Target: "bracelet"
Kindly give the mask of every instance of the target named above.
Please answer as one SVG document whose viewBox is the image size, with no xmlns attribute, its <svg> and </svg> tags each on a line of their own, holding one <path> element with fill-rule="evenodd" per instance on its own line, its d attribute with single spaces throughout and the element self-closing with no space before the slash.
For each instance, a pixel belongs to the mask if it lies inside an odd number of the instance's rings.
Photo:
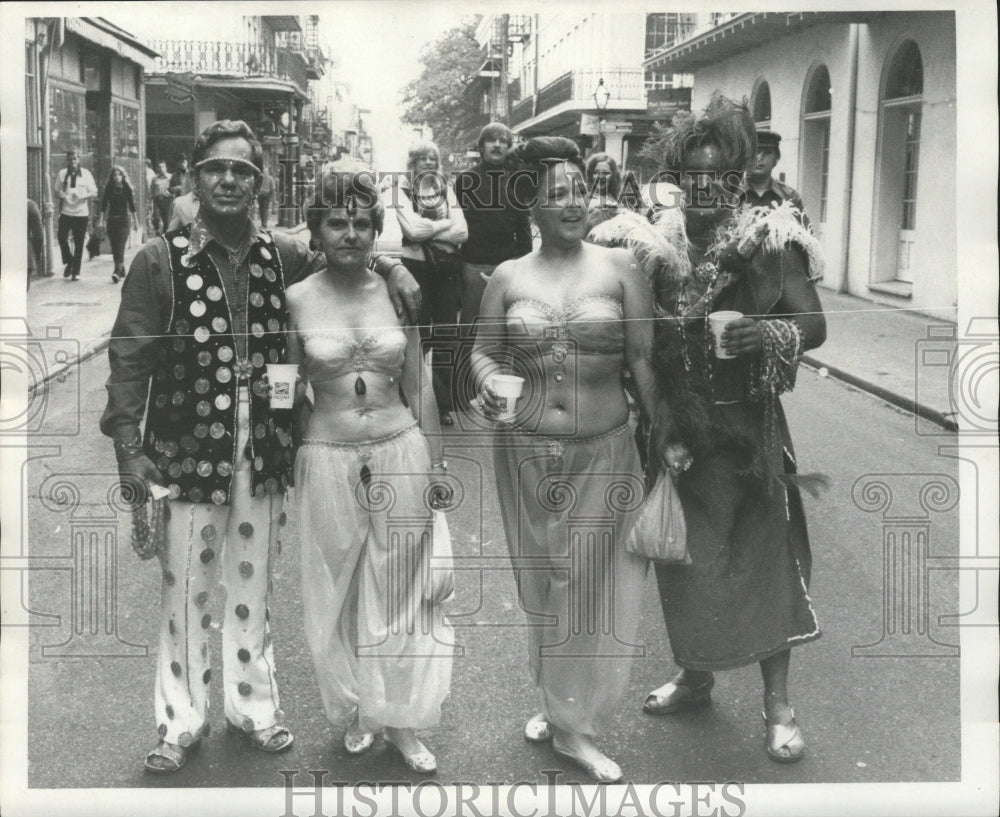
<svg viewBox="0 0 1000 817">
<path fill-rule="evenodd" d="M 140 433 L 138 427 L 127 427 L 116 430 L 114 440 L 114 448 L 117 460 L 123 462 L 135 458 L 144 454 Z"/>
</svg>

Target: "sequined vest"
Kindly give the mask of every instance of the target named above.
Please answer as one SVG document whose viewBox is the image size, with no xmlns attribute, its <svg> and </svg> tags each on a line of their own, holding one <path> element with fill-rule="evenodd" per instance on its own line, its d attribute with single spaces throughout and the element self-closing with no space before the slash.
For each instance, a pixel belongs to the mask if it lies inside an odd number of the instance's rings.
<svg viewBox="0 0 1000 817">
<path fill-rule="evenodd" d="M 254 496 L 284 491 L 291 479 L 291 411 L 270 410 L 265 363 L 286 363 L 287 314 L 282 266 L 271 236 L 262 231 L 250 248 L 246 301 L 247 331 L 247 360 L 239 361 L 228 294 L 217 267 L 206 250 L 193 257 L 188 253 L 190 226 L 164 235 L 169 251 L 172 304 L 170 320 L 161 344 L 149 398 L 144 445 L 145 451 L 161 471 L 173 497 L 197 503 L 229 504 L 237 455 L 252 459 L 252 488 Z M 250 438 L 244 451 L 235 451 L 239 385 L 250 386 Z"/>
</svg>

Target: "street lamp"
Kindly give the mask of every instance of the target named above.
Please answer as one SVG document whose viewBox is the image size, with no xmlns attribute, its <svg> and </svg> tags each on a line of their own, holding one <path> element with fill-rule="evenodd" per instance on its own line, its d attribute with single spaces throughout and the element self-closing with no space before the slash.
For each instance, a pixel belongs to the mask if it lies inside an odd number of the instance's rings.
<svg viewBox="0 0 1000 817">
<path fill-rule="evenodd" d="M 597 109 L 602 116 L 606 111 L 610 99 L 611 93 L 605 85 L 603 77 L 599 80 L 593 94 Z"/>
<path fill-rule="evenodd" d="M 603 77 L 601 77 L 593 93 L 593 97 L 597 108 L 599 121 L 600 149 L 603 151 L 605 147 L 604 140 L 603 126 L 605 121 L 605 115 L 611 94 L 608 88 L 605 86 Z"/>
</svg>

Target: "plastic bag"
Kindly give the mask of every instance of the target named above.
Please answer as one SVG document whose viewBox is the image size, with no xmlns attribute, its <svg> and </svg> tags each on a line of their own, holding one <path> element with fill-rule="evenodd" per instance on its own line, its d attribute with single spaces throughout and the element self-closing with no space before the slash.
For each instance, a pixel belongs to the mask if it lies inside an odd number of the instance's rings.
<svg viewBox="0 0 1000 817">
<path fill-rule="evenodd" d="M 626 551 L 656 562 L 678 564 L 692 564 L 687 548 L 686 523 L 680 499 L 672 479 L 667 472 L 662 472 L 647 497 L 626 543 Z"/>
<path fill-rule="evenodd" d="M 454 592 L 454 579 L 452 545 L 446 516 L 441 510 L 434 510 L 433 515 L 432 538 L 431 547 L 425 548 L 427 573 L 427 578 L 424 584 L 424 599 L 433 604 L 438 604 L 450 598 Z"/>
</svg>

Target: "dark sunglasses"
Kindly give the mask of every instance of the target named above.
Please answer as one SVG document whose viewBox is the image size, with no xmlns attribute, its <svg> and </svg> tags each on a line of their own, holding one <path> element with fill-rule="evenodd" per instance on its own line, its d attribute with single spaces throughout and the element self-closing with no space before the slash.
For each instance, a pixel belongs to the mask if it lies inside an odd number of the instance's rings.
<svg viewBox="0 0 1000 817">
<path fill-rule="evenodd" d="M 210 158 L 201 161 L 194 165 L 194 169 L 210 176 L 219 177 L 224 176 L 228 170 L 236 179 L 243 180 L 260 177 L 262 172 L 252 163 L 241 159 L 226 159 Z"/>
</svg>

